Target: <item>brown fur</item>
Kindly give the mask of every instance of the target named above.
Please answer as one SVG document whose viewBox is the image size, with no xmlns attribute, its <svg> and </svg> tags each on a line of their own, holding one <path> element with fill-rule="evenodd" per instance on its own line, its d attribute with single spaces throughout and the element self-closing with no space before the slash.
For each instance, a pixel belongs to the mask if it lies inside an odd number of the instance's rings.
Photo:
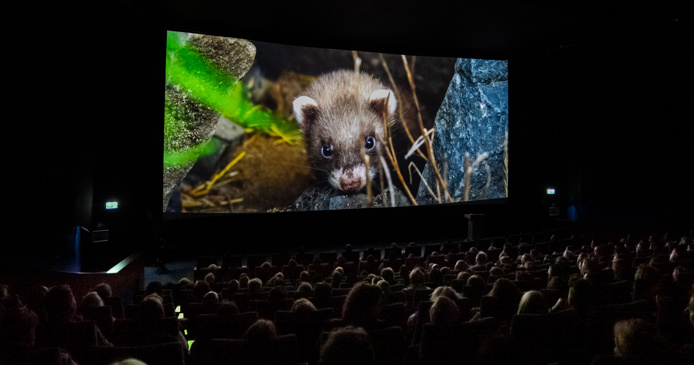
<svg viewBox="0 0 694 365">
<path fill-rule="evenodd" d="M 371 179 L 377 170 L 378 148 L 383 148 L 381 142 L 385 137 L 383 118 L 385 116 L 389 127 L 399 128 L 399 110 L 393 110 L 388 97 L 383 95 L 393 94 L 389 87 L 365 73 L 357 74 L 352 71 L 336 71 L 319 77 L 302 95 L 310 98 L 311 102 L 299 108 L 295 105 L 295 114 L 302 124 L 310 163 L 316 170 L 325 173 L 329 176 L 334 171 L 342 169 L 341 181 L 352 179 L 352 174 L 362 170 L 356 168 L 363 165 L 363 153 L 369 155 L 370 165 L 367 171 L 371 171 Z M 377 147 L 370 151 L 365 151 L 365 143 L 370 136 L 378 142 Z M 320 153 L 324 145 L 332 147 L 332 158 L 326 158 Z M 331 185 L 342 190 L 361 190 L 350 186 L 346 189 L 334 180 Z M 374 98 L 372 93 L 378 90 L 383 90 L 378 95 L 383 97 Z M 396 102 L 397 108 L 401 107 L 400 102 Z"/>
</svg>

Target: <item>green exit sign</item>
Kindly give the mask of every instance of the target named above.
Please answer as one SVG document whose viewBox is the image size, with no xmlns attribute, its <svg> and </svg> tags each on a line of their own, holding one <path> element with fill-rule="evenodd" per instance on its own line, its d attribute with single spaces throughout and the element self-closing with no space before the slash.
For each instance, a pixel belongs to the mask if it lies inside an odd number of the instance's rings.
<svg viewBox="0 0 694 365">
<path fill-rule="evenodd" d="M 116 201 L 112 201 L 110 202 L 106 202 L 106 209 L 117 209 L 118 207 L 118 202 Z"/>
</svg>

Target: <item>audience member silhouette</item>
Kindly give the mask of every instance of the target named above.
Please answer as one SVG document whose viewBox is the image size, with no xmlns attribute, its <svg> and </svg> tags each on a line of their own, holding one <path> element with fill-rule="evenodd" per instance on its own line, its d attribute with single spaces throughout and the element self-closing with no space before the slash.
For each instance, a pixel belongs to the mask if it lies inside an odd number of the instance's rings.
<svg viewBox="0 0 694 365">
<path fill-rule="evenodd" d="M 300 313 L 313 312 L 317 310 L 315 306 L 311 301 L 306 298 L 300 298 L 295 300 L 293 304 L 292 303 L 291 311 Z"/>
<path fill-rule="evenodd" d="M 454 325 L 460 322 L 461 315 L 458 307 L 455 301 L 444 295 L 439 295 L 433 302 L 429 312 L 430 322 L 439 326 L 447 326 Z"/>
<path fill-rule="evenodd" d="M 66 330 L 67 323 L 83 321 L 83 317 L 77 314 L 77 304 L 71 288 L 67 285 L 58 285 L 50 288 L 44 298 L 45 323 L 40 323 L 37 332 L 37 344 L 44 345 L 50 345 L 57 342 Z M 113 346 L 106 338 L 98 328 L 96 328 L 97 340 L 97 345 L 108 346 Z"/>
<path fill-rule="evenodd" d="M 344 325 L 360 327 L 370 330 L 383 327 L 384 323 L 379 319 L 382 308 L 383 294 L 381 289 L 377 286 L 363 282 L 359 282 L 352 287 L 345 300 L 343 307 L 342 317 Z"/>
<path fill-rule="evenodd" d="M 327 339 L 320 348 L 319 365 L 353 365 L 357 364 L 364 365 L 375 365 L 375 355 L 373 346 L 368 333 L 363 328 L 349 326 L 339 328 L 334 330 L 328 335 Z"/>
<path fill-rule="evenodd" d="M 2 301 L 2 308 L 0 308 L 0 364 L 32 364 L 36 361 L 32 358 L 36 349 L 36 331 L 39 324 L 39 317 L 30 309 L 22 304 L 18 296 L 7 294 Z M 53 362 L 45 365 L 76 365 L 69 353 L 60 348 L 53 348 Z"/>
<path fill-rule="evenodd" d="M 274 338 L 278 336 L 276 328 L 274 324 L 271 320 L 265 319 L 259 319 L 250 326 L 243 334 L 242 338 L 250 342 L 256 342 L 267 341 Z"/>
<path fill-rule="evenodd" d="M 654 324 L 645 320 L 638 318 L 619 321 L 614 325 L 614 341 L 615 343 L 614 354 L 619 357 L 625 357 L 639 360 L 645 364 L 671 364 L 673 359 L 664 353 L 665 345 L 660 338 Z"/>
<path fill-rule="evenodd" d="M 518 307 L 518 314 L 545 314 L 549 313 L 549 307 L 547 302 L 541 292 L 535 290 L 531 290 L 524 293 L 521 298 Z"/>
</svg>

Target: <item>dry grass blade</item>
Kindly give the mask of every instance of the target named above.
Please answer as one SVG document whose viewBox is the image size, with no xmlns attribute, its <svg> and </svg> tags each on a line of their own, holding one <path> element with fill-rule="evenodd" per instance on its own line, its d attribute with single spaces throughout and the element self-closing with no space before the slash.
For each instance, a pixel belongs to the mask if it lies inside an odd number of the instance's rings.
<svg viewBox="0 0 694 365">
<path fill-rule="evenodd" d="M 437 183 L 443 190 L 446 201 L 452 202 L 452 199 L 448 192 L 446 181 L 442 177 L 435 160 L 433 150 L 433 144 L 431 138 L 425 138 L 425 143 L 429 157 L 428 161 L 434 170 L 438 183 Z M 426 137 L 426 131 L 423 125 L 423 121 L 421 115 L 421 111 L 418 99 L 416 93 L 414 79 L 409 67 L 407 59 L 403 54 L 402 57 L 404 66 L 413 96 L 413 98 L 418 115 L 418 120 L 421 133 Z"/>
<path fill-rule="evenodd" d="M 424 177 L 423 176 L 416 165 L 412 162 L 408 165 L 408 169 L 410 176 L 410 181 L 411 183 L 412 169 L 414 169 L 416 173 L 420 176 L 421 181 L 425 186 L 433 198 L 434 197 L 437 201 L 439 203 L 441 203 L 440 195 L 433 192 L 431 188 Z"/>
<path fill-rule="evenodd" d="M 212 179 L 197 187 L 191 192 L 193 196 L 198 197 L 207 194 L 212 188 L 215 184 L 217 180 L 218 180 L 226 174 L 231 167 L 232 167 L 246 155 L 246 151 L 243 151 L 233 160 L 221 171 L 213 176 Z"/>
<path fill-rule="evenodd" d="M 397 100 L 403 100 L 400 95 L 396 84 L 385 59 L 382 54 L 379 54 L 380 59 L 383 67 L 388 77 L 394 91 Z M 410 142 L 414 145 L 415 141 L 405 121 L 405 117 L 402 108 L 399 108 L 399 115 L 401 124 L 407 135 Z M 425 154 L 418 150 L 419 154 L 426 162 L 427 158 Z"/>
<path fill-rule="evenodd" d="M 368 207 L 373 207 L 373 194 L 371 184 L 370 174 L 369 174 L 367 170 L 366 177 L 366 187 L 367 197 Z M 369 156 L 364 153 L 362 155 L 363 161 L 364 159 L 365 166 L 370 166 L 370 160 Z"/>
<path fill-rule="evenodd" d="M 388 132 L 386 132 L 388 136 L 388 144 L 383 144 L 387 147 L 383 149 L 385 150 L 390 161 L 393 165 L 395 171 L 404 188 L 405 192 L 413 205 L 418 205 L 414 197 L 409 189 L 401 172 L 399 166 L 397 159 L 395 155 L 395 150 L 392 142 L 392 138 Z M 387 100 L 386 103 L 386 108 L 385 106 L 382 119 L 384 126 L 384 130 L 390 131 L 390 127 L 387 122 L 387 115 L 385 114 L 387 109 Z M 383 143 L 386 141 L 379 141 L 379 143 Z"/>
<path fill-rule="evenodd" d="M 389 170 L 386 168 L 382 169 L 385 173 L 389 188 L 390 188 L 390 193 L 391 207 L 395 207 L 395 204 L 394 189 L 391 176 Z M 382 155 L 379 155 L 379 159 L 381 166 L 387 166 L 386 162 Z M 381 191 L 384 192 L 383 185 L 383 179 L 381 179 Z M 383 200 L 385 205 L 385 203 L 386 199 L 384 198 Z"/>
</svg>

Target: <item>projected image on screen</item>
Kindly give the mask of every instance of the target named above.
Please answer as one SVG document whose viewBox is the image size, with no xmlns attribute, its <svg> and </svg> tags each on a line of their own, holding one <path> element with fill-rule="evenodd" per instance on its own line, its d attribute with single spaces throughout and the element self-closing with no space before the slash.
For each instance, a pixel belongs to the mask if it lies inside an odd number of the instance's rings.
<svg viewBox="0 0 694 365">
<path fill-rule="evenodd" d="M 396 207 L 451 203 L 496 201 L 508 197 L 508 64 L 506 60 L 430 57 L 322 48 L 301 47 L 225 37 L 168 31 L 166 42 L 166 81 L 164 94 L 163 211 L 173 213 L 253 213 Z"/>
</svg>

